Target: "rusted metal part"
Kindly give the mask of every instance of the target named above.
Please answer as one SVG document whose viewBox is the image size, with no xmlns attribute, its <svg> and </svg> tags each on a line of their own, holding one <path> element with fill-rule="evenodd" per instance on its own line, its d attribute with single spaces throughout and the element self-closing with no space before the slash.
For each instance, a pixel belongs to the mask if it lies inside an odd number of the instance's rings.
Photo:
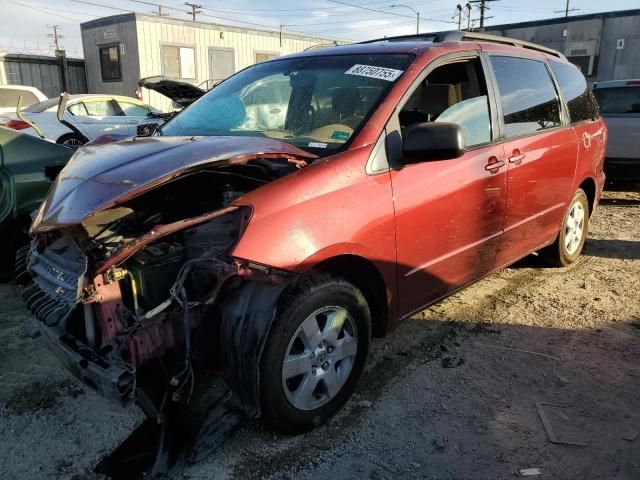
<svg viewBox="0 0 640 480">
<path fill-rule="evenodd" d="M 99 264 L 96 270 L 96 274 L 100 274 L 104 273 L 113 266 L 117 265 L 125 260 L 137 251 L 149 244 L 175 232 L 197 225 L 239 209 L 239 206 L 231 206 L 219 210 L 188 219 L 184 219 L 179 221 L 164 225 L 157 225 L 150 231 L 136 239 L 110 257 Z"/>
<path fill-rule="evenodd" d="M 279 140 L 263 137 L 247 137 L 240 140 L 236 137 L 151 137 L 86 147 L 78 150 L 56 180 L 32 224 L 30 235 L 44 232 L 65 226 L 78 224 L 95 212 L 113 207 L 186 173 L 216 166 L 243 164 L 255 159 L 283 159 L 301 167 L 316 156 Z"/>
</svg>

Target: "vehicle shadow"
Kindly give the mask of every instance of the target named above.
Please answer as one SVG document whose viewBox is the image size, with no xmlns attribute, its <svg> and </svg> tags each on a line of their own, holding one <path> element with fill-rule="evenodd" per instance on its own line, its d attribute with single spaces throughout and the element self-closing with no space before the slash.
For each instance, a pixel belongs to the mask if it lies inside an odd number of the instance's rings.
<svg viewBox="0 0 640 480">
<path fill-rule="evenodd" d="M 351 480 L 366 478 L 507 478 L 522 468 L 539 466 L 549 478 L 637 478 L 640 468 L 635 459 L 635 444 L 630 442 L 640 418 L 633 378 L 640 373 L 640 352 L 632 347 L 640 338 L 640 330 L 624 323 L 601 329 L 546 328 L 524 325 L 483 322 L 482 314 L 467 318 L 427 312 L 427 319 L 419 315 L 404 323 L 389 337 L 374 342 L 371 361 L 351 402 L 327 425 L 295 438 L 278 434 L 256 422 L 249 422 L 212 458 L 190 468 L 186 474 L 198 477 L 242 451 L 242 460 L 230 462 L 234 478 L 242 479 L 270 477 L 295 470 L 295 478 L 310 478 L 321 471 L 328 478 Z M 535 404 L 543 401 L 542 408 L 558 440 L 585 443 L 584 447 L 552 444 Z"/>
<path fill-rule="evenodd" d="M 600 200 L 599 205 L 605 206 L 622 207 L 629 207 L 640 206 L 640 198 L 636 199 L 618 198 L 604 198 Z"/>
<path fill-rule="evenodd" d="M 625 260 L 640 260 L 640 241 L 632 240 L 606 239 L 589 239 L 586 244 L 584 254 L 592 256 L 606 258 L 613 258 Z"/>
</svg>

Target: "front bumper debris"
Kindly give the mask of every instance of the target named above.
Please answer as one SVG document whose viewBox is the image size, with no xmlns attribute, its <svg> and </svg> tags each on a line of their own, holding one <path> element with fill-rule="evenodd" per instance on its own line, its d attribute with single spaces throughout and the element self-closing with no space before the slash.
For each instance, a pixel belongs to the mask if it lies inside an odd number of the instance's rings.
<svg viewBox="0 0 640 480">
<path fill-rule="evenodd" d="M 26 256 L 26 252 L 19 252 L 20 257 L 19 268 L 28 269 L 28 272 L 17 272 L 19 276 L 30 276 L 30 281 L 22 293 L 22 297 L 28 308 L 37 319 L 38 327 L 50 349 L 58 359 L 74 376 L 106 397 L 123 405 L 134 399 L 136 386 L 135 369 L 114 355 L 100 355 L 96 353 L 84 343 L 65 332 L 66 323 L 81 300 L 84 279 L 87 269 L 87 258 L 70 237 L 62 237 L 40 252 L 35 242 L 31 245 L 28 259 L 22 258 Z"/>
</svg>

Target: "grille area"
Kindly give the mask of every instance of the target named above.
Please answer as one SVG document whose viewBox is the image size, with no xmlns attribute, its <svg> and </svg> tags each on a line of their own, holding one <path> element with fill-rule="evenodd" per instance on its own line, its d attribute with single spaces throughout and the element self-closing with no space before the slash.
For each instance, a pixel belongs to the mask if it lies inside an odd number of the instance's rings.
<svg viewBox="0 0 640 480">
<path fill-rule="evenodd" d="M 82 281 L 87 269 L 87 258 L 72 239 L 68 237 L 62 237 L 50 245 L 42 252 L 38 252 L 34 243 L 31 247 L 28 263 L 28 270 L 32 280 L 23 292 L 22 297 L 30 310 L 39 320 L 49 326 L 56 326 L 71 313 L 79 299 L 82 291 Z"/>
</svg>

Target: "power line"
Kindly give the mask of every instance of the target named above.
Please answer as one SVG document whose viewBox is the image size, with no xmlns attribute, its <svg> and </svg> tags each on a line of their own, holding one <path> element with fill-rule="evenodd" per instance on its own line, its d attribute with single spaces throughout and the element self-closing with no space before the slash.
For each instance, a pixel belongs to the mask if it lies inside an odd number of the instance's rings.
<svg viewBox="0 0 640 480">
<path fill-rule="evenodd" d="M 378 9 L 375 9 L 345 2 L 338 0 L 325 0 L 327 1 L 341 5 L 347 6 L 367 11 L 379 13 L 383 13 L 387 15 L 390 15 L 414 19 L 415 17 L 409 15 L 401 14 L 396 13 Z M 456 23 L 449 20 L 445 20 L 430 18 L 422 18 L 425 20 L 437 22 L 450 23 Z"/>
</svg>

